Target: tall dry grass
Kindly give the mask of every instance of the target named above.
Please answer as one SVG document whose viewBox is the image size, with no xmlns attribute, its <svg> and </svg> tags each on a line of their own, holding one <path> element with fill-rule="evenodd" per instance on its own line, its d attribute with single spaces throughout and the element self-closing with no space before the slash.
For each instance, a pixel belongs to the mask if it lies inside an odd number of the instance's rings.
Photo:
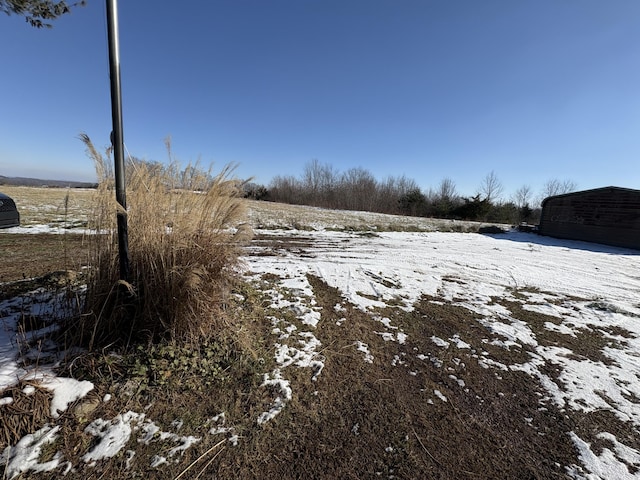
<svg viewBox="0 0 640 480">
<path fill-rule="evenodd" d="M 228 165 L 216 174 L 192 164 L 183 169 L 173 157 L 168 143 L 169 165 L 128 160 L 126 168 L 126 187 L 131 283 L 120 281 L 116 213 L 120 207 L 116 202 L 113 171 L 109 151 L 104 156 L 96 150 L 88 136 L 82 135 L 88 155 L 94 162 L 99 182 L 90 226 L 98 233 L 91 237 L 90 269 L 85 312 L 74 332 L 82 344 L 94 348 L 116 342 L 130 343 L 143 340 L 176 339 L 198 339 L 214 334 L 224 327 L 222 309 L 224 298 L 239 262 L 239 247 L 250 239 L 250 229 L 244 221 L 245 207 L 239 182 L 232 177 L 233 167 Z"/>
</svg>

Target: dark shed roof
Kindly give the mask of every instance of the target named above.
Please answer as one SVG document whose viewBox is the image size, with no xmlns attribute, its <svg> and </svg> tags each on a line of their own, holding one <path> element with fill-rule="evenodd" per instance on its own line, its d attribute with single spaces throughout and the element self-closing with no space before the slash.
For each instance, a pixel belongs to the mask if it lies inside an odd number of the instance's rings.
<svg viewBox="0 0 640 480">
<path fill-rule="evenodd" d="M 541 206 L 544 208 L 545 203 L 550 200 L 565 197 L 569 197 L 577 195 L 581 195 L 597 193 L 602 193 L 625 192 L 636 195 L 640 194 L 640 190 L 636 189 L 627 188 L 614 186 L 608 186 L 606 187 L 601 187 L 593 189 L 572 192 L 546 197 L 542 202 Z"/>
<path fill-rule="evenodd" d="M 555 237 L 587 241 L 631 248 L 640 249 L 640 190 L 610 186 L 589 190 L 569 193 L 546 198 L 542 203 L 542 210 L 539 229 L 540 234 Z"/>
</svg>

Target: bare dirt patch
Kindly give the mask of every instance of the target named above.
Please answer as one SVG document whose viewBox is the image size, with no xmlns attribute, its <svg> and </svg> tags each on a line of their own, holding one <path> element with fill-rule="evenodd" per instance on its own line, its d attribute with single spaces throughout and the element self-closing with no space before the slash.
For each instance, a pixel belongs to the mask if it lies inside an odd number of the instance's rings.
<svg viewBox="0 0 640 480">
<path fill-rule="evenodd" d="M 397 334 L 399 330 L 387 329 L 377 316 L 368 314 L 345 302 L 339 291 L 310 276 L 315 298 L 322 309 L 322 318 L 315 332 L 324 347 L 325 367 L 317 381 L 311 381 L 308 374 L 297 377 L 292 383 L 293 397 L 281 414 L 262 428 L 247 432 L 246 445 L 233 450 L 228 448 L 220 455 L 217 473 L 220 477 L 251 478 L 419 478 L 442 479 L 480 478 L 567 478 L 564 466 L 577 462 L 564 417 L 550 405 L 540 410 L 541 388 L 532 378 L 520 372 L 505 372 L 480 366 L 476 357 L 484 349 L 487 332 L 464 308 L 433 304 L 426 298 L 412 314 L 390 308 L 383 312 L 394 326 L 400 327 L 409 335 L 405 343 L 384 340 L 383 332 Z M 472 349 L 440 348 L 431 341 L 432 336 L 448 338 L 456 334 L 473 345 Z M 365 361 L 365 354 L 356 348 L 360 343 L 367 346 L 373 358 L 371 363 Z M 527 355 L 502 349 L 504 357 L 498 359 L 510 363 L 513 355 Z"/>
<path fill-rule="evenodd" d="M 88 257 L 87 251 L 88 245 L 84 236 L 77 234 L 65 234 L 61 235 L 45 234 L 5 234 L 0 232 L 0 250 L 2 254 L 3 264 L 0 273 L 0 283 L 17 281 L 42 276 L 53 271 L 68 270 L 78 270 L 82 265 L 86 265 Z"/>
<path fill-rule="evenodd" d="M 535 334 L 537 340 L 541 345 L 561 347 L 571 350 L 573 358 L 579 359 L 584 358 L 597 362 L 601 362 L 609 366 L 614 362 L 602 352 L 605 347 L 616 347 L 617 341 L 606 335 L 600 329 L 578 328 L 573 329 L 574 335 L 565 334 L 550 329 L 544 326 L 548 323 L 559 325 L 563 321 L 560 318 L 525 309 L 520 303 L 507 301 L 503 299 L 496 302 L 509 309 L 514 318 L 525 322 Z"/>
<path fill-rule="evenodd" d="M 607 447 L 619 461 L 626 464 L 628 469 L 631 474 L 636 475 L 640 474 L 640 463 L 630 463 L 628 459 L 620 458 L 615 449 L 611 441 L 602 435 L 602 432 L 606 432 L 614 436 L 619 442 L 640 451 L 640 439 L 636 429 L 632 423 L 621 421 L 613 412 L 605 410 L 597 410 L 589 413 L 581 412 L 572 414 L 572 418 L 575 423 L 574 430 L 579 437 L 590 444 L 593 452 L 599 455 Z"/>
<path fill-rule="evenodd" d="M 252 245 L 259 248 L 258 252 L 253 251 L 253 254 L 271 256 L 281 255 L 285 253 L 294 253 L 300 255 L 309 255 L 309 251 L 313 248 L 313 239 L 309 237 L 299 236 L 287 236 L 259 234 L 254 237 L 252 241 Z"/>
</svg>

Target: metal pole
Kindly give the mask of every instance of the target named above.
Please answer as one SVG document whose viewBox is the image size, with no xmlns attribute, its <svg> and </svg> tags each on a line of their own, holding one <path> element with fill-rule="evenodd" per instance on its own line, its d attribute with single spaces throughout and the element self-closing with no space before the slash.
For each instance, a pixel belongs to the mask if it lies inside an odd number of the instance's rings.
<svg viewBox="0 0 640 480">
<path fill-rule="evenodd" d="M 109 53 L 111 99 L 112 121 L 113 126 L 112 135 L 112 143 L 114 154 L 116 199 L 121 208 L 117 213 L 118 240 L 119 252 L 120 279 L 130 282 L 130 263 L 128 245 L 128 237 L 124 158 L 124 149 L 121 96 L 119 54 L 118 17 L 117 12 L 117 0 L 106 0 Z"/>
</svg>

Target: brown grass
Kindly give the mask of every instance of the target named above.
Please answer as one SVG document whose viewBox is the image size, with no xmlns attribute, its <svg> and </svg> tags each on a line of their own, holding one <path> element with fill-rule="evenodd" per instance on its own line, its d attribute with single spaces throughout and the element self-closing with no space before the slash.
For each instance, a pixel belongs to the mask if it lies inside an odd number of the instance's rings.
<svg viewBox="0 0 640 480">
<path fill-rule="evenodd" d="M 308 276 L 322 319 L 314 333 L 322 343 L 325 366 L 317 381 L 312 381 L 310 373 L 302 369 L 286 372 L 294 394 L 285 409 L 273 420 L 262 426 L 244 429 L 240 445 L 221 452 L 207 472 L 210 478 L 280 478 L 351 479 L 370 478 L 443 479 L 545 479 L 568 478 L 564 467 L 579 462 L 567 433 L 572 423 L 552 405 L 540 410 L 540 385 L 531 377 L 521 372 L 499 372 L 481 367 L 475 354 L 488 345 L 482 341 L 490 334 L 467 309 L 449 304 L 434 304 L 425 296 L 411 313 L 390 307 L 381 312 L 410 335 L 405 345 L 386 341 L 373 332 L 379 328 L 371 316 L 345 301 L 340 292 L 316 277 Z M 472 349 L 439 348 L 430 339 L 433 335 L 448 338 L 457 333 L 472 345 Z M 373 364 L 366 363 L 354 346 L 357 340 L 365 342 L 374 356 Z M 496 347 L 496 360 L 511 363 L 513 352 Z M 426 354 L 441 361 L 441 366 L 417 357 L 418 353 Z M 437 389 L 447 397 L 447 402 L 440 401 L 433 393 Z M 342 326 L 335 325 L 340 316 L 347 319 Z M 335 304 L 341 304 L 346 311 L 335 312 Z M 465 380 L 461 387 L 456 379 Z M 394 366 L 394 357 L 401 360 Z"/>
<path fill-rule="evenodd" d="M 43 224 L 65 228 L 86 226 L 92 208 L 93 190 L 89 189 L 49 188 L 43 188 L 2 185 L 1 191 L 14 199 L 20 214 L 21 226 L 29 226 Z"/>
<path fill-rule="evenodd" d="M 9 445 L 15 445 L 24 435 L 35 432 L 51 419 L 50 410 L 50 403 L 53 396 L 51 391 L 43 388 L 33 382 L 19 382 L 19 383 L 2 391 L 2 397 L 9 397 L 13 399 L 12 403 L 1 405 L 0 410 L 0 450 L 4 450 Z M 32 393 L 25 389 L 28 385 L 34 389 Z"/>
<path fill-rule="evenodd" d="M 479 228 L 495 225 L 486 223 L 432 218 L 403 216 L 362 211 L 335 210 L 254 200 L 247 200 L 252 225 L 256 228 L 266 229 L 313 230 L 320 228 L 339 231 L 358 232 L 365 234 L 380 232 L 429 232 L 433 231 L 450 232 L 478 232 Z M 503 224 L 499 225 L 506 230 L 510 227 Z"/>
<path fill-rule="evenodd" d="M 231 177 L 234 168 L 228 166 L 216 175 L 195 165 L 188 165 L 183 171 L 173 158 L 168 166 L 145 162 L 130 162 L 127 166 L 127 207 L 131 284 L 120 281 L 116 213 L 121 207 L 116 203 L 109 155 L 103 156 L 96 151 L 86 135 L 83 139 L 95 164 L 99 185 L 95 195 L 94 210 L 90 226 L 100 233 L 91 237 L 90 256 L 92 268 L 89 279 L 85 314 L 73 332 L 80 335 L 80 343 L 94 347 L 118 341 L 156 340 L 160 338 L 198 338 L 209 335 L 221 327 L 219 310 L 239 256 L 239 246 L 249 238 L 248 229 L 242 225 L 244 205 L 239 195 L 239 183 Z"/>
</svg>

